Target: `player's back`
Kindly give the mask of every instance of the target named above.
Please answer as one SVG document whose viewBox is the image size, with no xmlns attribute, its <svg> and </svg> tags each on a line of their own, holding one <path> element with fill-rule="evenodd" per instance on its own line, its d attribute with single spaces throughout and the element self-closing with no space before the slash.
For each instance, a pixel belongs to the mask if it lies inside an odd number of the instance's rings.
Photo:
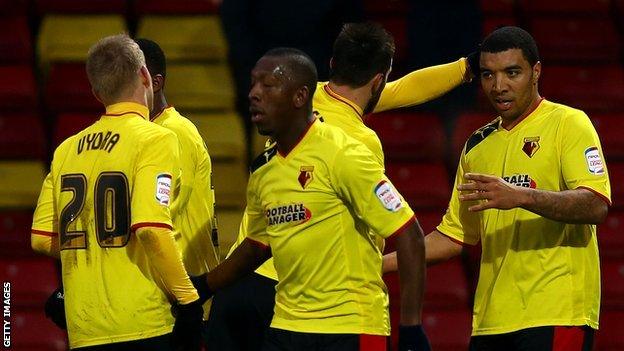
<svg viewBox="0 0 624 351">
<path fill-rule="evenodd" d="M 173 133 L 145 119 L 147 108 L 131 103 L 116 104 L 96 123 L 66 140 L 55 152 L 51 170 L 53 178 L 55 203 L 57 207 L 63 281 L 65 290 L 67 322 L 71 348 L 146 338 L 170 333 L 173 323 L 167 296 L 156 282 L 155 273 L 151 271 L 144 249 L 131 232 L 142 226 L 171 226 L 167 209 L 172 182 L 178 174 L 160 173 L 155 149 L 175 148 L 177 140 Z M 133 195 L 150 191 L 152 195 L 151 202 Z"/>
</svg>

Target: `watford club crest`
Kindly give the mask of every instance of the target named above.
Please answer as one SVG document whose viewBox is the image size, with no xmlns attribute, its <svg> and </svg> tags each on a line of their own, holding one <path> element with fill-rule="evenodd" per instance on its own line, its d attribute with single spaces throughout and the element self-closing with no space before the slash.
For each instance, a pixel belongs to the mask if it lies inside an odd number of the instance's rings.
<svg viewBox="0 0 624 351">
<path fill-rule="evenodd" d="M 531 158 L 538 151 L 540 147 L 539 143 L 540 137 L 538 136 L 536 137 L 525 137 L 524 140 L 524 144 L 522 149 L 525 154 Z"/>
<path fill-rule="evenodd" d="M 300 169 L 300 173 L 298 177 L 298 181 L 304 190 L 310 183 L 313 179 L 313 176 L 314 166 L 301 166 Z"/>
</svg>

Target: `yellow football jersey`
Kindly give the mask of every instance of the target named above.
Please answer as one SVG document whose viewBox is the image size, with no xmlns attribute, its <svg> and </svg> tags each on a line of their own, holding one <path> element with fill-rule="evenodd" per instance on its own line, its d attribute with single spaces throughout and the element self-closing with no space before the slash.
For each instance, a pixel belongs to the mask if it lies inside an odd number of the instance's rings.
<svg viewBox="0 0 624 351">
<path fill-rule="evenodd" d="M 288 155 L 280 155 L 275 147 L 267 150 L 254 161 L 247 191 L 247 237 L 271 248 L 279 280 L 276 290 L 275 313 L 271 326 L 275 328 L 307 333 L 344 333 L 389 335 L 388 298 L 387 291 L 382 279 L 381 265 L 382 255 L 371 233 L 377 233 L 384 238 L 392 235 L 414 220 L 414 213 L 385 176 L 384 171 L 372 153 L 363 144 L 348 136 L 340 129 L 315 120 L 301 140 Z"/>
<path fill-rule="evenodd" d="M 461 203 L 458 198 L 458 191 L 454 189 L 447 212 L 437 230 L 452 238 L 468 244 L 475 244 L 481 240 L 482 250 L 479 280 L 475 298 L 473 317 L 473 335 L 501 334 L 538 326 L 561 325 L 587 325 L 597 329 L 600 301 L 600 278 L 596 225 L 567 224 L 547 219 L 529 211 L 519 208 L 504 210 L 491 209 L 480 212 L 469 212 L 467 208 L 475 203 Z M 598 136 L 588 117 L 581 111 L 563 105 L 542 100 L 536 109 L 510 130 L 501 127 L 499 118 L 475 132 L 466 143 L 456 175 L 455 186 L 464 182 L 463 175 L 468 172 L 495 175 L 514 185 L 552 191 L 587 188 L 610 201 L 610 184 Z"/>
<path fill-rule="evenodd" d="M 168 297 L 159 284 L 160 278 L 150 265 L 145 251 L 132 232 L 143 226 L 172 228 L 169 206 L 179 177 L 178 141 L 174 133 L 147 120 L 149 115 L 147 107 L 133 103 L 119 103 L 107 107 L 106 113 L 94 124 L 63 142 L 55 151 L 50 173 L 45 181 L 34 217 L 32 229 L 33 234 L 56 235 L 61 249 L 62 275 L 65 292 L 65 307 L 70 346 L 74 348 L 148 338 L 170 333 L 174 324 Z"/>
<path fill-rule="evenodd" d="M 204 142 L 193 123 L 179 114 L 175 107 L 168 107 L 152 119 L 153 122 L 175 132 L 180 144 L 180 164 L 181 170 L 179 191 L 171 205 L 171 212 L 177 244 L 181 251 L 185 267 L 190 275 L 200 275 L 215 267 L 218 263 L 218 256 L 212 241 L 211 235 L 216 228 L 214 206 L 215 208 L 215 198 L 211 183 L 211 177 L 212 171 L 210 158 Z"/>
<path fill-rule="evenodd" d="M 454 62 L 430 67 L 412 72 L 397 80 L 387 83 L 374 110 L 376 112 L 410 106 L 428 101 L 441 95 L 462 83 L 467 69 L 466 59 L 462 58 Z M 339 127 L 349 135 L 367 146 L 374 155 L 380 165 L 384 168 L 384 156 L 381 141 L 374 131 L 366 126 L 363 121 L 363 111 L 357 104 L 342 96 L 332 91 L 327 82 L 318 82 L 313 99 L 313 107 L 316 115 L 322 118 L 327 124 Z M 257 269 L 256 273 L 275 280 L 279 279 L 271 258 Z M 236 243 L 233 244 L 228 254 L 229 256 L 234 250 L 246 237 L 243 223 L 240 227 Z M 384 243 L 383 238 L 377 238 L 379 247 L 383 248 Z M 247 220 L 246 211 L 243 215 L 242 223 Z"/>
</svg>

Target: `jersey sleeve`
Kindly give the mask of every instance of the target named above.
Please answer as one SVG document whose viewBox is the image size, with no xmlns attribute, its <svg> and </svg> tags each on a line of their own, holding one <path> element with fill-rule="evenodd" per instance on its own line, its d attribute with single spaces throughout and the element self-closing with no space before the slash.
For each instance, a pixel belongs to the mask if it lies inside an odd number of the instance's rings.
<svg viewBox="0 0 624 351">
<path fill-rule="evenodd" d="M 178 141 L 176 136 L 172 132 L 162 133 L 158 140 L 147 140 L 138 156 L 131 199 L 132 230 L 142 227 L 152 226 L 172 229 L 172 224 L 169 206 L 172 199 L 173 191 L 179 179 L 180 174 Z"/>
<path fill-rule="evenodd" d="M 267 233 L 267 223 L 265 214 L 255 188 L 252 175 L 250 179 L 247 191 L 247 206 L 242 220 L 241 231 L 246 234 L 246 238 L 250 239 L 254 242 L 266 247 L 270 246 L 269 237 Z"/>
<path fill-rule="evenodd" d="M 397 80 L 387 83 L 382 93 L 379 101 L 374 110 L 376 112 L 421 104 L 434 99 L 446 93 L 459 85 L 463 82 L 466 71 L 466 59 L 463 58 L 459 60 L 451 63 L 429 67 L 414 71 Z"/>
<path fill-rule="evenodd" d="M 390 236 L 404 228 L 414 217 L 414 213 L 407 203 L 398 192 L 390 181 L 385 175 L 382 167 L 376 160 L 374 155 L 362 144 L 353 143 L 342 148 L 338 153 L 333 165 L 333 170 L 330 170 L 334 187 L 339 196 L 354 210 L 356 216 L 365 223 L 376 233 L 385 238 Z"/>
<path fill-rule="evenodd" d="M 44 180 L 33 217 L 33 221 L 31 229 L 31 234 L 50 236 L 58 236 L 58 217 L 56 207 L 54 200 L 53 179 L 52 172 L 49 172 Z"/>
<path fill-rule="evenodd" d="M 564 121 L 561 131 L 561 149 L 560 154 L 563 179 L 568 189 L 586 188 L 597 194 L 611 206 L 611 193 L 608 173 L 599 138 L 595 129 L 587 115 L 581 111 L 575 110 L 574 113 L 569 114 Z"/>
<path fill-rule="evenodd" d="M 455 180 L 450 201 L 445 214 L 442 219 L 442 222 L 435 228 L 440 232 L 460 242 L 471 245 L 475 245 L 479 242 L 480 238 L 479 214 L 471 212 L 467 209 L 475 203 L 460 202 L 459 197 L 459 192 L 456 187 L 464 182 L 465 167 L 464 160 L 464 155 L 462 152 L 462 157 L 457 169 Z"/>
</svg>

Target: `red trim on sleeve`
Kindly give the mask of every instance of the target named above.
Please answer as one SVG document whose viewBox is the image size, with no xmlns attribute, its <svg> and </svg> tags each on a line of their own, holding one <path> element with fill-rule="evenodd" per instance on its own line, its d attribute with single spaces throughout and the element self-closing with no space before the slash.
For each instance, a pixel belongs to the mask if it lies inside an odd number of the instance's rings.
<svg viewBox="0 0 624 351">
<path fill-rule="evenodd" d="M 590 191 L 606 202 L 609 207 L 613 206 L 612 205 L 612 202 L 604 195 L 593 189 L 589 187 L 584 186 L 580 186 L 575 189 L 585 189 Z"/>
<path fill-rule="evenodd" d="M 414 215 L 392 234 L 385 239 L 389 239 L 400 234 L 410 225 L 416 222 L 416 216 Z"/>
<path fill-rule="evenodd" d="M 475 246 L 479 243 L 471 244 L 464 242 L 463 242 L 443 232 L 436 228 L 434 229 L 439 232 L 441 234 L 448 237 L 451 241 L 457 244 L 466 247 L 471 246 Z"/>
<path fill-rule="evenodd" d="M 39 230 L 31 229 L 31 234 L 41 235 L 46 236 L 53 237 L 58 236 L 58 233 L 53 232 L 43 231 Z"/>
<path fill-rule="evenodd" d="M 252 239 L 248 237 L 246 237 L 245 240 L 249 240 L 249 242 L 253 245 L 257 246 L 265 250 L 269 250 L 270 248 L 270 246 L 263 243 L 259 241 Z"/>
<path fill-rule="evenodd" d="M 165 223 L 153 222 L 144 222 L 140 223 L 137 223 L 131 226 L 131 231 L 134 232 L 138 229 L 143 227 L 147 227 L 166 228 L 171 230 L 174 228 L 170 225 Z"/>
</svg>

